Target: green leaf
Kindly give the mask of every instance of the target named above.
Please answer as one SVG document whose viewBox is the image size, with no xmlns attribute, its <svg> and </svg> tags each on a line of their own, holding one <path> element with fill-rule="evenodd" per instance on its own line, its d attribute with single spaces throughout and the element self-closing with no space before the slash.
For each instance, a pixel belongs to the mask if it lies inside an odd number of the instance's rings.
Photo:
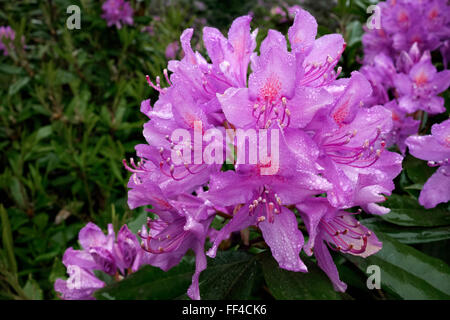
<svg viewBox="0 0 450 320">
<path fill-rule="evenodd" d="M 66 269 L 64 265 L 62 263 L 61 259 L 57 257 L 55 257 L 52 265 L 50 274 L 48 278 L 48 281 L 53 284 L 58 278 L 60 278 L 64 279 L 66 276 Z"/>
<path fill-rule="evenodd" d="M 239 299 L 245 300 L 252 299 L 257 284 L 262 282 L 262 274 L 258 260 L 258 256 L 240 251 L 227 251 L 225 252 L 219 252 L 215 259 L 208 259 L 208 268 L 201 274 L 200 281 L 200 290 L 201 298 L 209 300 L 228 299 L 228 300 Z"/>
<path fill-rule="evenodd" d="M 8 95 L 13 95 L 17 93 L 19 91 L 30 81 L 30 78 L 28 77 L 25 77 L 21 78 L 9 87 Z"/>
<path fill-rule="evenodd" d="M 0 64 L 0 71 L 3 73 L 12 75 L 13 74 L 19 74 L 23 72 L 23 70 L 22 68 L 11 65 Z"/>
<path fill-rule="evenodd" d="M 13 239 L 7 212 L 0 203 L 0 214 L 2 225 L 2 243 L 3 247 L 6 252 L 7 256 L 7 260 L 9 269 L 13 274 L 17 274 L 17 263 L 15 258 L 14 249 Z"/>
<path fill-rule="evenodd" d="M 38 283 L 32 278 L 31 274 L 30 273 L 28 280 L 25 285 L 23 289 L 23 290 L 28 298 L 32 300 L 42 300 L 43 298 L 43 293 L 41 288 L 40 288 Z"/>
<path fill-rule="evenodd" d="M 423 185 L 434 172 L 437 169 L 428 166 L 426 161 L 412 157 L 413 156 L 409 155 L 403 160 L 403 165 L 408 177 L 416 184 Z"/>
<path fill-rule="evenodd" d="M 130 231 L 136 234 L 142 227 L 146 222 L 147 221 L 148 213 L 148 212 L 144 210 L 140 210 L 138 209 L 134 211 L 134 219 L 128 223 L 127 224 Z"/>
<path fill-rule="evenodd" d="M 360 22 L 356 20 L 347 25 L 347 39 L 348 47 L 351 47 L 356 44 L 361 42 L 363 31 L 362 27 L 361 22 Z"/>
<path fill-rule="evenodd" d="M 10 189 L 12 196 L 14 199 L 18 207 L 23 208 L 25 208 L 25 205 L 27 201 L 26 198 L 25 194 L 22 192 L 23 190 L 20 180 L 16 177 L 12 177 L 11 180 Z"/>
<path fill-rule="evenodd" d="M 147 266 L 142 268 L 122 281 L 113 284 L 95 292 L 95 298 L 102 300 L 149 300 L 172 299 L 176 298 L 186 292 L 192 280 L 192 276 L 194 267 L 192 263 L 183 260 L 180 264 L 165 272 L 157 267 Z"/>
<path fill-rule="evenodd" d="M 419 204 L 413 197 L 393 194 L 383 203 L 383 206 L 391 209 L 391 212 L 385 215 L 380 216 L 382 219 L 391 223 L 403 226 L 414 226 L 429 227 L 450 225 L 450 213 L 448 205 L 444 204 L 432 209 L 426 209 Z"/>
<path fill-rule="evenodd" d="M 341 298 L 339 294 L 335 292 L 331 283 L 331 282 L 322 270 L 313 263 L 307 259 L 303 259 L 303 262 L 307 265 L 308 271 L 307 273 L 289 271 L 279 268 L 278 263 L 274 260 L 270 254 L 266 254 L 262 260 L 262 268 L 265 280 L 270 291 L 276 299 L 301 300 L 337 300 Z"/>
<path fill-rule="evenodd" d="M 383 243 L 383 248 L 376 254 L 364 259 L 362 258 L 350 255 L 345 255 L 345 257 L 355 264 L 361 271 L 366 272 L 368 266 L 373 265 L 379 266 L 381 271 L 381 288 L 390 292 L 403 299 L 450 299 L 450 267 L 442 261 L 438 259 L 430 257 L 407 245 L 403 244 L 380 232 L 377 232 L 377 236 Z"/>
<path fill-rule="evenodd" d="M 450 226 L 434 227 L 404 227 L 398 226 L 381 221 L 377 218 L 368 218 L 360 221 L 362 224 L 376 232 L 379 231 L 384 233 L 402 243 L 408 244 L 412 244 L 425 243 L 443 240 L 450 239 Z"/>
<path fill-rule="evenodd" d="M 41 140 L 46 138 L 52 134 L 52 129 L 51 125 L 46 125 L 48 126 L 44 126 L 38 129 L 36 135 L 35 142 L 37 142 Z"/>
</svg>

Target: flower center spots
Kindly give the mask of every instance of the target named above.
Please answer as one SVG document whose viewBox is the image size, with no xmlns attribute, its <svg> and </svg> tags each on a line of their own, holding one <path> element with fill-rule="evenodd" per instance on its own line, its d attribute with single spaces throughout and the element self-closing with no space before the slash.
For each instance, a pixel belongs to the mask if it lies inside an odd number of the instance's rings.
<svg viewBox="0 0 450 320">
<path fill-rule="evenodd" d="M 417 85 L 418 86 L 422 86 L 428 82 L 428 78 L 424 71 L 421 71 L 415 78 L 415 82 Z"/>
<path fill-rule="evenodd" d="M 268 102 L 272 102 L 276 100 L 281 89 L 281 83 L 279 79 L 276 74 L 271 74 L 266 80 L 265 84 L 264 85 L 260 90 L 260 96 L 263 100 L 267 100 Z"/>
<path fill-rule="evenodd" d="M 429 14 L 429 18 L 432 20 L 434 20 L 437 16 L 438 18 L 438 12 L 437 8 L 433 8 L 430 12 Z"/>
<path fill-rule="evenodd" d="M 349 111 L 349 105 L 350 99 L 348 99 L 342 103 L 335 111 L 332 116 L 336 123 L 340 126 L 342 126 L 344 121 L 348 115 Z"/>
<path fill-rule="evenodd" d="M 394 121 L 398 121 L 400 120 L 400 116 L 394 111 L 392 111 L 392 118 Z"/>
<path fill-rule="evenodd" d="M 272 73 L 266 80 L 263 86 L 260 88 L 258 97 L 254 105 L 252 114 L 256 119 L 257 125 L 261 128 L 269 128 L 276 121 L 282 128 L 290 125 L 290 112 L 287 106 L 287 98 L 280 96 L 282 85 L 277 75 Z"/>
<path fill-rule="evenodd" d="M 450 148 L 450 135 L 448 135 L 445 139 L 444 141 L 446 146 Z"/>
<path fill-rule="evenodd" d="M 398 14 L 398 18 L 397 19 L 399 23 L 407 23 L 409 19 L 409 18 L 408 14 L 404 11 L 402 11 Z"/>
</svg>

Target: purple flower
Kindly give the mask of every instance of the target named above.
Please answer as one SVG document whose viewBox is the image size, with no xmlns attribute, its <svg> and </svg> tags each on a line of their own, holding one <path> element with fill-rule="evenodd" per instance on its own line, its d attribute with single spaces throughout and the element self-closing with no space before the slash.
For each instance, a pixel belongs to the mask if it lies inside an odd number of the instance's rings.
<svg viewBox="0 0 450 320">
<path fill-rule="evenodd" d="M 151 25 L 150 25 L 143 27 L 141 30 L 141 32 L 147 32 L 150 36 L 154 36 L 155 32 L 154 27 Z"/>
<path fill-rule="evenodd" d="M 158 215 L 158 219 L 153 220 L 149 219 L 147 223 L 149 230 L 143 228 L 139 235 L 144 239 L 143 247 L 149 254 L 145 258 L 146 263 L 158 267 L 166 271 L 179 263 L 182 258 L 190 248 L 195 252 L 196 260 L 196 268 L 193 276 L 192 283 L 188 290 L 189 297 L 196 300 L 200 299 L 199 284 L 199 278 L 200 274 L 206 267 L 206 259 L 204 248 L 206 238 L 209 234 L 209 226 L 213 219 L 215 211 L 205 201 L 193 196 L 187 195 L 181 195 L 175 200 L 166 200 L 169 206 L 164 209 L 151 210 Z"/>
<path fill-rule="evenodd" d="M 176 42 L 169 43 L 166 48 L 165 53 L 166 58 L 170 60 L 175 59 L 179 48 L 178 42 L 174 41 Z"/>
<path fill-rule="evenodd" d="M 92 272 L 82 268 L 76 265 L 66 265 L 69 276 L 67 280 L 58 279 L 55 281 L 54 288 L 61 295 L 60 297 L 65 300 L 94 300 L 92 294 L 97 290 L 105 286 L 105 283 L 97 278 Z"/>
<path fill-rule="evenodd" d="M 411 154 L 419 159 L 428 160 L 428 165 L 434 167 L 438 167 L 437 171 L 432 175 L 424 185 L 419 197 L 419 203 L 427 209 L 435 207 L 438 203 L 444 203 L 450 201 L 450 165 L 449 161 L 450 157 L 450 120 L 446 120 L 440 124 L 433 125 L 431 131 L 431 135 L 421 136 L 412 136 L 407 139 L 406 143 Z"/>
<path fill-rule="evenodd" d="M 123 225 L 119 231 L 117 237 L 117 243 L 114 244 L 114 255 L 117 262 L 118 269 L 120 267 L 122 274 L 124 269 L 130 268 L 133 272 L 137 271 L 142 263 L 141 259 L 143 259 L 144 252 L 141 250 L 141 246 L 136 237 L 128 228 L 127 225 Z"/>
<path fill-rule="evenodd" d="M 417 133 L 419 129 L 420 125 L 420 120 L 416 120 L 412 117 L 408 116 L 405 112 L 398 108 L 398 104 L 396 100 L 393 100 L 383 105 L 392 112 L 393 127 L 391 131 L 386 135 L 386 146 L 389 147 L 396 144 L 404 156 L 406 150 L 406 146 L 405 141 L 409 136 Z"/>
<path fill-rule="evenodd" d="M 0 51 L 3 51 L 3 55 L 8 55 L 8 49 L 4 42 L 6 41 L 10 41 L 10 46 L 13 44 L 11 44 L 15 37 L 15 33 L 13 29 L 9 26 L 1 26 L 0 29 Z"/>
<path fill-rule="evenodd" d="M 369 96 L 371 91 L 369 83 L 360 73 L 354 72 L 345 85 L 336 86 L 345 88 L 340 93 L 334 88 L 336 102 L 329 108 L 320 111 L 306 129 L 314 133 L 314 140 L 319 147 L 320 153 L 317 163 L 322 167 L 322 175 L 332 183 L 333 187 L 327 194 L 330 203 L 337 208 L 349 208 L 353 206 L 362 206 L 369 212 L 378 214 L 387 213 L 388 209 L 379 206 L 375 203 L 385 201 L 383 194 L 390 194 L 394 187 L 392 179 L 400 173 L 402 159 L 400 155 L 385 150 L 385 137 L 392 129 L 392 115 L 390 111 L 380 106 L 369 108 L 361 108 L 361 102 Z M 339 83 L 345 82 L 341 79 Z"/>
<path fill-rule="evenodd" d="M 94 275 L 94 270 L 102 271 L 111 276 L 117 276 L 119 271 L 125 276 L 124 269 L 128 268 L 132 271 L 136 271 L 141 264 L 143 253 L 135 235 L 132 234 L 125 225 L 121 229 L 115 243 L 115 235 L 111 224 L 108 225 L 108 233 L 106 236 L 101 229 L 90 221 L 85 227 L 80 230 L 79 236 L 79 240 L 82 250 L 67 249 L 63 257 L 63 263 L 67 268 L 69 276 L 68 280 L 57 279 L 55 283 L 55 290 L 61 294 L 62 299 L 93 299 L 92 293 L 106 284 Z"/>
<path fill-rule="evenodd" d="M 133 25 L 133 10 L 129 3 L 123 0 L 107 0 L 102 4 L 103 13 L 101 17 L 107 21 L 108 27 L 115 25 L 120 30 L 123 24 Z"/>
<path fill-rule="evenodd" d="M 319 267 L 328 275 L 334 286 L 335 290 L 344 292 L 347 286 L 339 278 L 338 271 L 329 252 L 325 243 L 332 249 L 340 252 L 365 258 L 381 250 L 382 244 L 372 232 L 358 222 L 354 217 L 355 214 L 339 210 L 331 206 L 325 198 L 313 198 L 309 200 L 297 205 L 310 237 L 308 242 L 304 250 L 309 256 L 313 254 L 317 259 Z"/>
<path fill-rule="evenodd" d="M 296 15 L 293 26 L 287 31 L 293 52 L 288 52 L 285 37 L 277 31 L 269 30 L 267 37 L 263 40 L 260 50 L 260 56 L 252 55 L 252 68 L 253 72 L 249 77 L 248 88 L 229 88 L 223 95 L 219 95 L 219 100 L 226 118 L 232 124 L 239 127 L 247 127 L 268 128 L 273 125 L 300 128 L 306 126 L 320 108 L 332 102 L 332 96 L 323 88 L 333 82 L 337 75 L 334 69 L 345 47 L 344 41 L 340 35 L 327 35 L 315 40 L 317 29 L 317 24 L 312 16 L 305 11 L 301 10 Z M 309 21 L 304 24 L 300 21 Z"/>
<path fill-rule="evenodd" d="M 446 70 L 438 72 L 431 62 L 431 59 L 428 54 L 429 59 L 422 59 L 416 64 L 412 66 L 408 74 L 399 73 L 394 78 L 394 84 L 400 97 L 399 100 L 399 108 L 405 112 L 411 113 L 419 110 L 423 110 L 429 113 L 434 114 L 440 113 L 445 111 L 444 102 L 444 98 L 437 96 L 440 93 L 446 90 L 450 84 L 450 70 Z"/>
</svg>

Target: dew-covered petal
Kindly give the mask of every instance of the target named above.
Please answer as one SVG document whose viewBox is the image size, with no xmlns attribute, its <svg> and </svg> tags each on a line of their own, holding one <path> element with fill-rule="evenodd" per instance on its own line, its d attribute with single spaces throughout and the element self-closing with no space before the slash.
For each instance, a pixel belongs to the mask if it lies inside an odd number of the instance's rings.
<svg viewBox="0 0 450 320">
<path fill-rule="evenodd" d="M 302 234 L 298 228 L 298 223 L 294 213 L 284 207 L 282 207 L 281 213 L 275 216 L 274 222 L 270 223 L 267 219 L 264 221 L 259 223 L 259 227 L 262 231 L 265 242 L 269 245 L 273 256 L 281 268 L 292 271 L 307 272 L 307 267 L 301 260 L 299 256 L 302 247 L 304 243 L 304 239 Z"/>
<path fill-rule="evenodd" d="M 322 88 L 296 87 L 295 95 L 292 99 L 288 101 L 287 105 L 290 112 L 291 113 L 290 126 L 294 128 L 302 128 L 309 124 L 318 110 L 332 103 L 333 102 L 332 95 L 326 90 Z"/>
<path fill-rule="evenodd" d="M 317 23 L 315 18 L 308 12 L 302 9 L 298 8 L 295 13 L 295 16 L 293 24 L 288 31 L 288 36 L 291 46 L 293 53 L 308 54 L 311 49 L 312 49 L 317 32 Z"/>
<path fill-rule="evenodd" d="M 440 203 L 445 203 L 450 201 L 450 166 L 442 166 L 430 177 L 424 185 L 419 197 L 419 203 L 423 206 L 428 209 L 433 208 Z"/>
<path fill-rule="evenodd" d="M 249 99 L 248 92 L 248 88 L 228 88 L 223 95 L 217 94 L 218 99 L 221 105 L 226 118 L 230 123 L 238 127 L 244 128 L 257 122 L 252 113 L 253 107 L 252 103 Z"/>
</svg>

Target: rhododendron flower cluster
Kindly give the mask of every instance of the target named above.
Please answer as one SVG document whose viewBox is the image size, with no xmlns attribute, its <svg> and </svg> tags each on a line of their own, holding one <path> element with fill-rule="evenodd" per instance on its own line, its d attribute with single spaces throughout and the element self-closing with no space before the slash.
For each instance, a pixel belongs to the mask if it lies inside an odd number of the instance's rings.
<svg viewBox="0 0 450 320">
<path fill-rule="evenodd" d="M 177 264 L 190 248 L 195 252 L 196 268 L 188 294 L 193 299 L 200 299 L 199 274 L 206 266 L 206 256 L 215 257 L 220 243 L 232 233 L 254 226 L 258 228 L 280 267 L 291 271 L 308 272 L 299 255 L 302 249 L 309 255 L 314 254 L 320 266 L 333 282 L 336 290 L 344 291 L 346 286 L 340 279 L 328 248 L 346 253 L 365 257 L 379 251 L 382 245 L 374 234 L 358 222 L 357 216 L 362 210 L 374 214 L 385 214 L 390 210 L 380 205 L 394 188 L 393 180 L 401 170 L 402 156 L 386 150 L 386 141 L 393 127 L 392 110 L 381 106 L 366 109 L 363 102 L 371 97 L 373 87 L 361 73 L 353 72 L 349 78 L 338 78 L 341 69 L 337 64 L 345 48 L 345 41 L 340 34 L 330 34 L 317 38 L 317 22 L 307 11 L 297 9 L 293 25 L 288 30 L 289 49 L 285 35 L 271 29 L 256 53 L 256 37 L 258 30 L 250 31 L 251 16 L 238 17 L 233 23 L 226 38 L 219 30 L 209 27 L 203 28 L 203 40 L 209 59 L 191 49 L 192 28 L 185 30 L 180 39 L 184 54 L 182 59 L 169 61 L 168 70 L 164 70 L 166 87 L 158 76 L 154 83 L 148 78 L 149 84 L 159 92 L 159 98 L 152 106 L 149 100 L 142 101 L 141 111 L 151 119 L 145 124 L 143 133 L 147 143 L 135 146 L 139 162 L 123 163 L 130 172 L 128 202 L 130 209 L 151 205 L 150 211 L 157 215 L 157 219 L 150 219 L 140 233 L 145 251 L 145 262 L 166 270 Z M 205 150 L 245 152 L 246 145 L 233 144 L 217 138 L 221 134 L 229 136 L 229 130 L 255 130 L 271 136 L 279 135 L 278 144 L 269 146 L 270 152 L 279 151 L 279 161 L 274 172 L 268 174 L 263 170 L 272 164 L 273 158 L 261 156 L 255 164 L 250 161 L 234 161 L 228 171 L 220 164 L 195 161 L 196 154 L 188 156 L 178 147 L 192 147 L 189 141 L 174 141 L 172 133 L 179 128 L 195 136 L 200 123 L 201 133 L 214 132 L 214 138 L 195 141 Z M 210 224 L 217 214 L 230 219 L 220 230 L 213 229 Z M 305 224 L 309 237 L 308 245 L 304 245 L 304 236 L 298 226 L 300 220 Z M 206 251 L 205 242 L 209 238 L 213 246 Z"/>
<path fill-rule="evenodd" d="M 119 280 L 128 273 L 136 271 L 143 262 L 144 253 L 136 236 L 124 225 L 119 231 L 116 239 L 112 224 L 108 225 L 108 233 L 106 236 L 99 227 L 90 222 L 79 232 L 79 240 L 82 250 L 67 249 L 63 257 L 63 264 L 66 266 L 69 277 L 67 280 L 57 279 L 54 286 L 56 291 L 61 294 L 61 298 L 68 300 L 77 300 L 92 299 L 93 292 L 105 286 L 105 282 L 99 279 L 93 271 L 100 271 Z"/>
<path fill-rule="evenodd" d="M 133 10 L 129 2 L 122 0 L 107 0 L 102 4 L 103 13 L 101 17 L 107 21 L 108 27 L 115 25 L 119 29 L 121 29 L 123 24 L 133 25 Z"/>
<path fill-rule="evenodd" d="M 450 35 L 450 6 L 446 0 L 419 1 L 401 0 L 395 1 L 379 2 L 381 24 L 380 28 L 368 30 L 363 36 L 364 54 L 364 66 L 360 69 L 372 85 L 373 93 L 365 102 L 366 106 L 383 105 L 392 111 L 394 127 L 387 140 L 388 146 L 396 144 L 403 154 L 406 150 L 405 140 L 409 135 L 417 133 L 420 125 L 420 118 L 424 111 L 431 115 L 445 112 L 444 99 L 438 95 L 448 89 L 450 82 L 450 70 L 438 71 L 432 63 L 431 51 L 440 50 L 445 68 L 447 64 L 449 52 L 448 48 Z"/>
</svg>

